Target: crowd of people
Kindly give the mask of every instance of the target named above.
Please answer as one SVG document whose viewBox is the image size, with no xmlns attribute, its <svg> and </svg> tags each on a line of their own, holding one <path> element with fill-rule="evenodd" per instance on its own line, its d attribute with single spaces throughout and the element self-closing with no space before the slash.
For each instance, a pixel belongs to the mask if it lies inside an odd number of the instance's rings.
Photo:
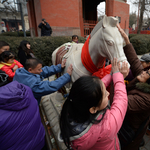
<svg viewBox="0 0 150 150">
<path fill-rule="evenodd" d="M 37 150 L 45 149 L 45 132 L 44 127 L 41 121 L 38 104 L 39 104 L 42 96 L 53 93 L 70 81 L 72 70 L 72 65 L 68 66 L 67 73 L 62 76 L 56 80 L 50 82 L 47 80 L 43 81 L 43 79 L 57 73 L 62 71 L 65 66 L 66 60 L 63 60 L 61 64 L 49 66 L 42 67 L 42 62 L 34 56 L 33 52 L 30 48 L 30 43 L 27 41 L 22 41 L 18 49 L 18 56 L 21 62 L 15 60 L 15 56 L 10 50 L 9 44 L 4 41 L 0 41 L 0 115 L 1 113 L 0 122 L 0 150 L 16 149 Z"/>
<path fill-rule="evenodd" d="M 150 120 L 150 59 L 148 54 L 142 56 L 141 59 L 138 58 L 134 49 L 130 42 L 128 37 L 118 24 L 118 28 L 126 43 L 126 45 L 124 48 L 124 52 L 130 65 L 130 71 L 132 75 L 127 85 L 125 85 L 124 81 L 129 73 L 129 70 L 126 63 L 122 63 L 122 68 L 118 67 L 115 58 L 112 62 L 111 60 L 112 70 L 111 74 L 107 75 L 101 79 L 94 77 L 82 77 L 75 81 L 72 86 L 71 90 L 67 99 L 64 104 L 61 112 L 60 121 L 60 132 L 58 137 L 60 141 L 64 141 L 64 142 L 68 149 L 72 149 L 85 150 L 85 149 L 96 150 L 104 149 L 109 150 L 117 150 L 121 149 L 126 150 L 139 150 L 139 147 L 143 145 L 143 137 L 149 124 Z M 109 93 L 106 88 L 111 82 L 111 88 Z M 110 99 L 110 106 L 108 103 L 108 99 Z"/>
<path fill-rule="evenodd" d="M 64 142 L 68 149 L 87 150 L 89 149 L 94 150 L 117 150 L 121 149 L 126 150 L 138 150 L 143 139 L 144 134 L 150 132 L 150 55 L 146 54 L 139 59 L 128 37 L 118 24 L 117 26 L 127 45 L 124 48 L 124 52 L 130 65 L 130 71 L 126 62 L 123 62 L 121 67 L 115 58 L 111 61 L 112 69 L 111 73 L 100 79 L 94 76 L 85 76 L 81 77 L 73 83 L 72 87 L 68 96 L 64 103 L 60 116 L 60 132 L 58 136 L 59 140 Z M 45 150 L 45 132 L 41 120 L 38 106 L 42 96 L 58 91 L 63 86 L 70 81 L 73 68 L 71 64 L 67 69 L 67 73 L 66 73 L 54 81 L 44 80 L 46 78 L 57 73 L 61 73 L 65 66 L 66 60 L 63 60 L 61 64 L 42 67 L 42 61 L 37 58 L 31 48 L 30 42 L 23 40 L 18 48 L 18 57 L 20 62 L 16 60 L 13 52 L 11 52 L 9 44 L 4 41 L 0 41 L 0 115 L 0 149 L 4 150 L 9 149 L 26 149 Z M 45 30 L 49 27 L 46 20 L 42 20 L 42 23 L 38 26 Z M 72 36 L 72 43 L 78 43 L 78 36 L 76 35 Z M 110 91 L 106 91 L 109 85 L 111 85 Z M 125 84 L 124 80 L 128 80 L 128 84 Z"/>
</svg>

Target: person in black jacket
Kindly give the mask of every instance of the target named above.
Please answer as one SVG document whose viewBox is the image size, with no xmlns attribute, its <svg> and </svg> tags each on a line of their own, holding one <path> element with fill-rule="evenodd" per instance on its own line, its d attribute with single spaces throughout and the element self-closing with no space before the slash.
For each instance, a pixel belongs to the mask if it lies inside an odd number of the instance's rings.
<svg viewBox="0 0 150 150">
<path fill-rule="evenodd" d="M 50 26 L 46 21 L 45 19 L 42 19 L 42 21 L 39 25 L 38 27 L 41 28 L 41 36 L 51 36 L 52 32 L 52 30 Z"/>
<path fill-rule="evenodd" d="M 30 47 L 30 42 L 29 42 L 25 40 L 24 40 L 20 42 L 20 45 L 18 49 L 19 49 L 18 54 L 19 60 L 20 58 L 20 63 L 24 66 L 27 59 L 31 58 L 35 58 L 35 57 L 32 50 L 30 49 L 31 45 Z"/>
</svg>

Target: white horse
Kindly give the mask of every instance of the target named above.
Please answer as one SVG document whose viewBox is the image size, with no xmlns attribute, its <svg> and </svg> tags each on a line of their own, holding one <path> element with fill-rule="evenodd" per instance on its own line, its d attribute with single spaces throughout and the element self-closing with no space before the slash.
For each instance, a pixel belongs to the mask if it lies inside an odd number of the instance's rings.
<svg viewBox="0 0 150 150">
<path fill-rule="evenodd" d="M 93 68 L 94 66 L 98 69 L 103 67 L 104 61 L 106 57 L 108 60 L 112 60 L 115 56 L 120 62 L 127 61 L 123 49 L 123 41 L 124 41 L 117 27 L 118 19 L 113 17 L 109 17 L 105 16 L 102 21 L 99 22 L 94 28 L 90 35 L 89 43 L 88 45 L 88 49 L 87 49 L 90 55 L 91 59 L 94 64 Z M 52 55 L 52 61 L 55 66 L 56 56 L 56 54 L 61 47 L 65 46 L 64 52 L 65 50 L 69 51 L 63 56 L 63 59 L 67 59 L 66 64 L 66 66 L 63 72 L 64 73 L 66 73 L 67 69 L 71 63 L 73 66 L 73 71 L 71 77 L 72 82 L 73 82 L 83 75 L 89 75 L 93 74 L 91 72 L 87 70 L 87 64 L 85 68 L 85 63 L 83 66 L 83 60 L 81 60 L 81 56 L 83 56 L 83 50 L 84 44 L 80 43 L 79 44 L 73 43 L 65 43 L 55 50 Z M 88 56 L 85 56 L 85 60 L 86 58 Z"/>
</svg>

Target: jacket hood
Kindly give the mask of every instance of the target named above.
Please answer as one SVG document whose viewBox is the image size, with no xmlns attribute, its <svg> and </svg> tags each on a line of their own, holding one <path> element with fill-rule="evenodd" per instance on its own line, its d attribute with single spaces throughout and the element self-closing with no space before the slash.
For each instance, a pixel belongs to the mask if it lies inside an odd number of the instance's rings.
<svg viewBox="0 0 150 150">
<path fill-rule="evenodd" d="M 25 69 L 23 68 L 19 68 L 18 70 L 17 68 L 15 75 L 13 79 L 13 81 L 18 81 L 18 82 L 26 85 L 30 84 L 30 88 L 32 89 L 32 87 L 38 80 L 39 79 L 39 83 L 41 81 L 40 77 L 41 76 L 37 74 L 33 74 L 29 72 Z M 35 81 L 35 76 L 36 77 L 39 77 L 37 78 L 36 79 Z"/>
<path fill-rule="evenodd" d="M 78 123 L 70 119 L 69 118 L 71 127 L 69 132 L 70 136 L 70 141 L 71 141 L 75 140 L 79 138 L 89 131 L 89 130 L 93 124 L 92 122 L 91 124 L 89 120 L 83 123 Z M 98 113 L 96 117 L 96 119 L 100 116 L 99 120 L 101 118 L 104 112 L 103 110 L 99 112 Z M 63 142 L 62 135 L 61 137 L 61 133 L 59 130 L 58 136 L 58 140 L 61 142 Z M 107 105 L 106 111 L 109 107 Z"/>
<path fill-rule="evenodd" d="M 150 84 L 146 83 L 142 83 L 140 82 L 136 84 L 136 88 L 141 91 L 145 93 L 149 93 L 150 95 Z"/>
<path fill-rule="evenodd" d="M 18 81 L 14 81 L 4 86 L 0 87 L 0 109 L 7 110 L 20 110 L 25 108 L 29 106 L 30 102 L 30 99 L 28 98 L 31 93 L 28 91 L 32 91 L 28 89 L 30 88 L 26 86 L 17 82 Z"/>
</svg>

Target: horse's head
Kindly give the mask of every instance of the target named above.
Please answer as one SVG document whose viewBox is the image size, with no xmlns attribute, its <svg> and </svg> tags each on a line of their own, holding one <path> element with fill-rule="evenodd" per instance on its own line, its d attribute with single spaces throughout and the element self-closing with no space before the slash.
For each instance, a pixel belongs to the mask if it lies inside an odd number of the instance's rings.
<svg viewBox="0 0 150 150">
<path fill-rule="evenodd" d="M 97 45 L 99 53 L 102 57 L 106 57 L 107 59 L 112 60 L 114 57 L 118 59 L 118 61 L 122 62 L 127 60 L 124 53 L 123 48 L 124 39 L 122 37 L 117 27 L 118 19 L 114 17 L 109 17 L 105 16 L 102 21 L 97 24 L 91 34 L 91 44 L 92 42 L 92 41 Z"/>
</svg>

